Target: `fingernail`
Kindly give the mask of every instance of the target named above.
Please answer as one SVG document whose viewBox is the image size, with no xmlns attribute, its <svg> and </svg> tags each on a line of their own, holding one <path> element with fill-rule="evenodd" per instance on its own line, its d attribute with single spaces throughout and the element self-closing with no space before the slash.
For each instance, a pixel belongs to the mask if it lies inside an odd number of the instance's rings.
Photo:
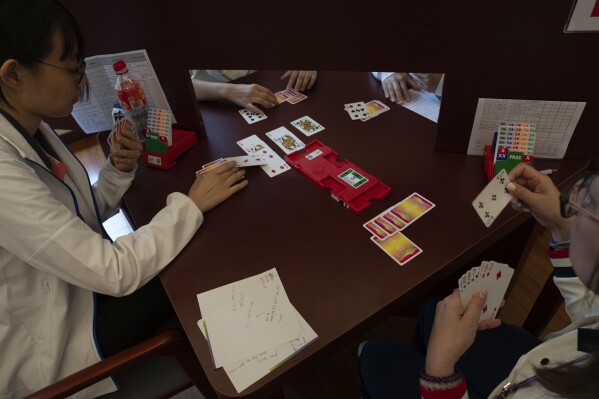
<svg viewBox="0 0 599 399">
<path fill-rule="evenodd" d="M 521 202 L 517 199 L 516 198 L 512 198 L 511 203 L 514 207 L 518 207 L 518 208 L 522 206 Z"/>
<path fill-rule="evenodd" d="M 486 300 L 488 294 L 486 289 L 485 291 L 484 289 L 482 290 L 480 290 L 478 294 L 481 299 Z"/>
<path fill-rule="evenodd" d="M 506 185 L 506 188 L 509 192 L 513 192 L 516 188 L 516 186 L 511 182 L 510 182 Z"/>
</svg>

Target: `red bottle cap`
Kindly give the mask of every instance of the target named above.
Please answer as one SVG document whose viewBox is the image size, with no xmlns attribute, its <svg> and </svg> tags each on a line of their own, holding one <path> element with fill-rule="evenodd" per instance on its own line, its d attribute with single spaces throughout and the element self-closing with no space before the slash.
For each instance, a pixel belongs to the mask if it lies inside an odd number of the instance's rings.
<svg viewBox="0 0 599 399">
<path fill-rule="evenodd" d="M 123 60 L 118 60 L 120 61 L 116 61 L 113 65 L 113 68 L 116 74 L 119 75 L 129 72 L 126 64 Z"/>
</svg>

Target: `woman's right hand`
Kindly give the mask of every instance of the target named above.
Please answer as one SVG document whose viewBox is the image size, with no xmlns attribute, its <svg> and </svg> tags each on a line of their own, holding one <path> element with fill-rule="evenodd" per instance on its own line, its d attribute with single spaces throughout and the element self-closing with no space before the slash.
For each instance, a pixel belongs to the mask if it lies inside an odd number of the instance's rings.
<svg viewBox="0 0 599 399">
<path fill-rule="evenodd" d="M 259 114 L 264 115 L 264 111 L 255 105 L 257 104 L 266 108 L 271 108 L 278 104 L 277 100 L 274 94 L 267 88 L 257 84 L 242 84 L 228 83 L 224 93 L 224 98 L 229 100 L 240 106 Z"/>
<path fill-rule="evenodd" d="M 548 176 L 540 172 L 528 165 L 520 162 L 508 175 L 510 182 L 506 187 L 509 192 L 517 201 L 513 201 L 514 209 L 530 211 L 535 219 L 543 226 L 550 230 L 555 241 L 564 241 L 569 240 L 571 227 L 574 218 L 562 218 L 560 211 L 560 192 Z"/>
<path fill-rule="evenodd" d="M 201 212 L 205 213 L 227 199 L 232 195 L 247 186 L 248 180 L 242 180 L 246 172 L 242 169 L 237 169 L 235 161 L 229 161 L 203 174 L 196 173 L 196 179 L 189 191 L 188 195 L 194 202 Z"/>
</svg>

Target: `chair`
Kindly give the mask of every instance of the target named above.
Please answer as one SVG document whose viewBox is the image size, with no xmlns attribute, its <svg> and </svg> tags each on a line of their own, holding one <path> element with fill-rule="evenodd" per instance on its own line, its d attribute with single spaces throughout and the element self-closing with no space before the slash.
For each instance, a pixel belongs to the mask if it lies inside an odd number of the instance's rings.
<svg viewBox="0 0 599 399">
<path fill-rule="evenodd" d="M 65 398 L 110 376 L 118 375 L 119 391 L 98 397 L 104 399 L 167 398 L 195 385 L 200 389 L 206 398 L 216 398 L 216 395 L 210 386 L 192 349 L 187 338 L 180 329 L 170 329 L 75 373 L 40 390 L 29 395 L 24 399 L 54 399 Z"/>
</svg>

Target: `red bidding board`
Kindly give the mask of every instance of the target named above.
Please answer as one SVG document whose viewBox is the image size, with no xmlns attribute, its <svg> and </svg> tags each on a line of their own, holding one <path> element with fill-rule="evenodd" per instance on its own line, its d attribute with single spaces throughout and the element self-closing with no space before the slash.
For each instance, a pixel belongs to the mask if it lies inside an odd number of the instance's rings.
<svg viewBox="0 0 599 399">
<path fill-rule="evenodd" d="M 288 163 L 317 184 L 320 188 L 328 188 L 332 197 L 343 204 L 354 214 L 361 214 L 369 208 L 373 199 L 379 200 L 390 194 L 391 188 L 370 174 L 366 172 L 347 160 L 338 161 L 338 154 L 318 140 L 314 140 L 306 145 L 304 149 L 287 155 L 285 159 Z"/>
</svg>

